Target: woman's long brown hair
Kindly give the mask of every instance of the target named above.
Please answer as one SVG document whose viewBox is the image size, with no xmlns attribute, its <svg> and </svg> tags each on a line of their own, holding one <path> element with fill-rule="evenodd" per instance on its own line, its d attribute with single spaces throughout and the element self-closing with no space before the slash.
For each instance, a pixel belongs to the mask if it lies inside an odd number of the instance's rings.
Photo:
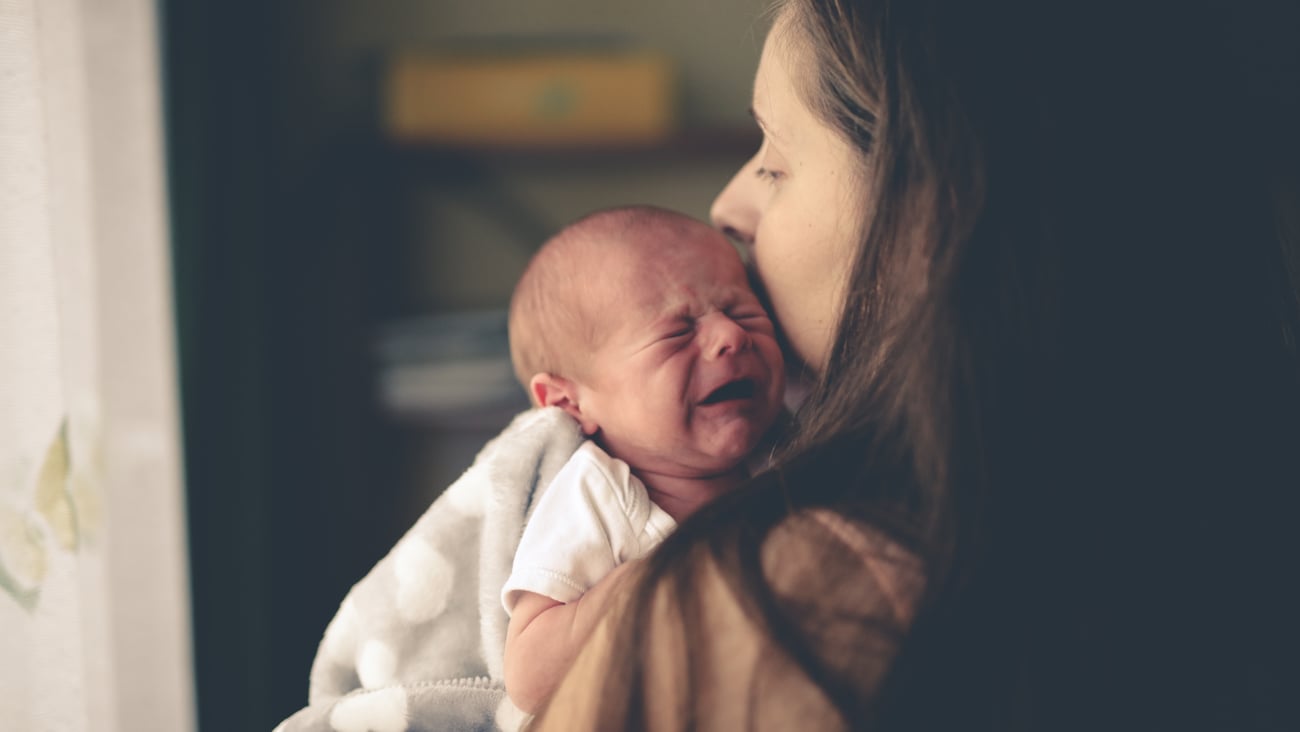
<svg viewBox="0 0 1300 732">
<path fill-rule="evenodd" d="M 1297 277 L 1300 64 L 1292 37 L 1296 18 L 1264 3 L 1166 9 L 1128 2 L 1121 17 L 1092 4 L 1046 12 L 1036 3 L 908 0 L 786 0 L 777 21 L 790 23 L 789 50 L 810 73 L 806 102 L 860 150 L 867 217 L 832 355 L 775 470 L 689 520 L 649 561 L 649 572 L 616 635 L 615 656 L 628 658 L 603 691 L 610 728 L 636 729 L 645 706 L 638 662 L 647 652 L 636 631 L 655 586 L 689 590 L 691 557 L 707 552 L 719 563 L 758 623 L 823 689 L 853 727 L 889 729 L 1280 729 L 1288 686 L 1279 671 L 1295 665 L 1293 563 L 1300 554 L 1286 499 L 1300 487 L 1300 306 Z M 878 628 L 901 638 L 884 683 L 870 689 L 833 672 L 800 632 L 808 606 L 778 602 L 759 568 L 758 551 L 769 530 L 792 510 L 825 505 L 871 522 L 923 559 L 929 581 L 912 626 Z M 700 628 L 685 594 L 680 617 L 689 634 Z"/>
</svg>

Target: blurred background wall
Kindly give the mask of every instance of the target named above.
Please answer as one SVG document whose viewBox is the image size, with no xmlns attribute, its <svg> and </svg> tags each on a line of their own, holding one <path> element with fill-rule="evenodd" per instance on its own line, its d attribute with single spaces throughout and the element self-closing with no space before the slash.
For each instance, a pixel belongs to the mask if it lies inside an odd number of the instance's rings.
<svg viewBox="0 0 1300 732">
<path fill-rule="evenodd" d="M 505 369 L 502 309 L 530 252 L 564 222 L 597 208 L 633 202 L 669 206 L 703 218 L 713 197 L 758 142 L 747 114 L 750 86 L 765 28 L 765 0 L 460 0 L 237 0 L 197 3 L 174 1 L 161 4 L 189 515 L 198 709 L 201 730 L 267 729 L 305 703 L 308 668 L 321 633 L 349 587 L 372 566 L 524 401 Z M 381 95 L 386 61 L 400 50 L 452 47 L 638 48 L 665 53 L 677 70 L 677 131 L 653 144 L 549 149 L 397 143 L 384 133 Z"/>
</svg>

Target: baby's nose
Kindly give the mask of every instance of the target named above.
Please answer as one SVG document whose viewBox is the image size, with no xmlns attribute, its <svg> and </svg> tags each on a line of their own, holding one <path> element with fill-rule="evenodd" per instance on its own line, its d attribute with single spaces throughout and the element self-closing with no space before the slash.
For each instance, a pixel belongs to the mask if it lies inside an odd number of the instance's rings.
<svg viewBox="0 0 1300 732">
<path fill-rule="evenodd" d="M 708 336 L 705 347 L 705 355 L 712 359 L 735 354 L 746 349 L 750 346 L 750 337 L 748 332 L 733 319 L 723 313 L 716 313 L 705 317 Z"/>
</svg>

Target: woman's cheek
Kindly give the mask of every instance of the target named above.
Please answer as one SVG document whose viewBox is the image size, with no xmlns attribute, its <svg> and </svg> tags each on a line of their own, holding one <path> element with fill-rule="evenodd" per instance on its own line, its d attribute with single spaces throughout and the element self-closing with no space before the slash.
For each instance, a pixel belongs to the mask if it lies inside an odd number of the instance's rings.
<svg viewBox="0 0 1300 732">
<path fill-rule="evenodd" d="M 769 210 L 764 216 L 756 233 L 753 255 L 755 266 L 769 294 L 774 294 L 774 290 L 782 287 L 789 278 L 790 269 L 798 263 L 793 259 L 799 250 L 797 238 L 799 231 L 785 225 L 784 216 L 780 210 Z"/>
<path fill-rule="evenodd" d="M 824 255 L 819 257 L 815 247 L 808 247 L 808 252 L 790 254 L 789 250 L 763 253 L 761 247 L 756 254 L 756 267 L 767 291 L 773 317 L 795 355 L 805 364 L 819 370 L 824 366 L 842 304 L 844 289 L 843 277 L 836 277 L 837 268 L 830 267 Z"/>
</svg>

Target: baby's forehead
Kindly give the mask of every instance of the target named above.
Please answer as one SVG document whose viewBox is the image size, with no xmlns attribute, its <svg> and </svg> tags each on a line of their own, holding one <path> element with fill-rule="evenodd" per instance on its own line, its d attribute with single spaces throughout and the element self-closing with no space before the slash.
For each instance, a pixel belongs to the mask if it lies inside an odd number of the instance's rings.
<svg viewBox="0 0 1300 732">
<path fill-rule="evenodd" d="M 592 289 L 596 296 L 588 301 L 592 312 L 611 325 L 649 325 L 666 319 L 697 316 L 710 309 L 727 308 L 753 296 L 738 257 L 734 265 L 715 252 L 691 257 L 626 257 L 606 270 L 610 276 L 599 286 Z"/>
</svg>

